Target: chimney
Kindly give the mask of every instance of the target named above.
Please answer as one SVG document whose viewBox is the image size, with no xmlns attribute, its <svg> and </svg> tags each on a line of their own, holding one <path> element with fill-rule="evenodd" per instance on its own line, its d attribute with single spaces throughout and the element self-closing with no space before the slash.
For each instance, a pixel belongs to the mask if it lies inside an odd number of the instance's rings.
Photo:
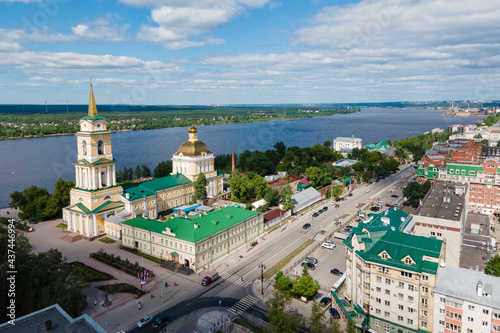
<svg viewBox="0 0 500 333">
<path fill-rule="evenodd" d="M 477 284 L 477 296 L 479 297 L 483 296 L 483 289 L 482 282 L 480 279 Z"/>
<path fill-rule="evenodd" d="M 233 150 L 232 152 L 232 171 L 236 170 L 235 169 L 235 154 Z"/>
<path fill-rule="evenodd" d="M 126 193 L 126 199 L 130 199 L 130 194 L 128 193 Z"/>
</svg>

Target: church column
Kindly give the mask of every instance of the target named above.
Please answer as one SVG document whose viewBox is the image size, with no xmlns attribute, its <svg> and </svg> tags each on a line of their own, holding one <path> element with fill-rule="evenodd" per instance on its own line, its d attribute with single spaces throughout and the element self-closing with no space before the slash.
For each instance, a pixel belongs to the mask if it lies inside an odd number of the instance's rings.
<svg viewBox="0 0 500 333">
<path fill-rule="evenodd" d="M 98 170 L 97 175 L 98 173 L 98 185 L 99 183 L 98 187 L 100 188 L 104 187 L 102 185 L 101 168 L 99 166 Z"/>
<path fill-rule="evenodd" d="M 78 231 L 81 235 L 82 233 L 82 215 L 79 214 L 78 217 Z"/>
<path fill-rule="evenodd" d="M 97 229 L 96 216 L 94 215 L 93 214 L 92 221 L 94 232 L 95 236 L 96 235 L 98 234 Z"/>
<path fill-rule="evenodd" d="M 77 189 L 79 187 L 78 172 L 78 167 L 75 167 L 75 179 Z"/>
<path fill-rule="evenodd" d="M 111 186 L 112 185 L 111 182 L 111 167 L 109 166 L 107 166 L 106 169 L 107 182 L 107 186 Z"/>
<path fill-rule="evenodd" d="M 97 168 L 94 168 L 93 179 L 94 177 L 94 189 L 98 189 L 99 188 L 99 184 L 97 176 L 97 172 L 98 172 Z"/>
<path fill-rule="evenodd" d="M 87 215 L 85 218 L 85 230 L 87 237 L 90 236 L 90 232 L 89 228 L 90 230 L 89 219 Z"/>
<path fill-rule="evenodd" d="M 115 186 L 116 184 L 116 165 L 114 165 L 112 166 L 112 170 L 113 184 L 111 185 Z"/>
</svg>

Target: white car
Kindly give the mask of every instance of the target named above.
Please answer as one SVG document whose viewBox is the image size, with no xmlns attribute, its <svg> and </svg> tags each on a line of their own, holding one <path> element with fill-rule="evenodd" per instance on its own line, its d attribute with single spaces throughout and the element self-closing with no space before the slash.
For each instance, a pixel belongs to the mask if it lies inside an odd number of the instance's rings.
<svg viewBox="0 0 500 333">
<path fill-rule="evenodd" d="M 326 242 L 325 241 L 322 245 L 323 248 L 324 246 L 324 248 L 333 250 L 335 248 L 335 244 Z"/>
<path fill-rule="evenodd" d="M 137 327 L 140 328 L 141 328 L 148 324 L 152 321 L 153 317 L 152 315 L 149 315 L 144 317 L 138 322 L 137 323 Z"/>
<path fill-rule="evenodd" d="M 368 189 L 366 189 L 366 193 L 370 193 L 370 190 Z"/>
</svg>

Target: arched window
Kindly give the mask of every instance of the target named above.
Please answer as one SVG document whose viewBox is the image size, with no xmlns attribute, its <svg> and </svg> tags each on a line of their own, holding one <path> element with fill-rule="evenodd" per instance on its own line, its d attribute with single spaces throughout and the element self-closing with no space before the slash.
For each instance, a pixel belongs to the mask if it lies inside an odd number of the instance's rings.
<svg viewBox="0 0 500 333">
<path fill-rule="evenodd" d="M 83 140 L 82 143 L 82 147 L 83 155 L 87 155 L 87 145 L 85 140 Z"/>
<path fill-rule="evenodd" d="M 99 140 L 98 143 L 98 147 L 97 145 L 98 151 L 98 155 L 104 154 L 104 144 L 103 140 Z"/>
</svg>

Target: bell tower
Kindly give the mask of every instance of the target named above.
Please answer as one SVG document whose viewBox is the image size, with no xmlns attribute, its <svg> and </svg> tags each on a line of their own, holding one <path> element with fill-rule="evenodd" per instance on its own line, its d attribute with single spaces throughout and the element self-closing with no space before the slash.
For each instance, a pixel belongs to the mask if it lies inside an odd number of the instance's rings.
<svg viewBox="0 0 500 333">
<path fill-rule="evenodd" d="M 105 118 L 98 115 L 93 92 L 92 84 L 91 83 L 88 112 L 88 115 L 80 119 L 80 130 L 77 134 L 78 152 L 78 160 L 75 164 L 76 174 L 76 188 L 87 190 L 97 190 L 116 185 L 116 178 L 115 161 L 113 158 L 110 132 L 106 128 L 107 122 Z"/>
</svg>

